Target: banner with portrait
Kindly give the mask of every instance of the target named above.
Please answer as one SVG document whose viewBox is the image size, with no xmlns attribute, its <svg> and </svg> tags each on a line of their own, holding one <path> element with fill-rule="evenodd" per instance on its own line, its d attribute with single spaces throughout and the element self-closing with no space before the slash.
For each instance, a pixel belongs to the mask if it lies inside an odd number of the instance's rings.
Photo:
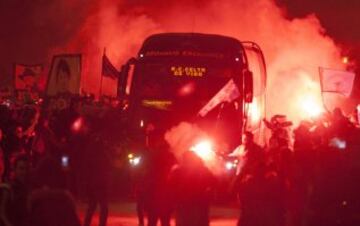
<svg viewBox="0 0 360 226">
<path fill-rule="evenodd" d="M 75 95 L 80 93 L 81 68 L 81 54 L 69 54 L 67 55 L 57 55 L 53 57 L 51 67 L 49 73 L 46 89 L 46 95 L 50 96 L 54 96 L 64 94 L 75 94 Z"/>
<path fill-rule="evenodd" d="M 38 82 L 43 70 L 43 65 L 39 64 L 33 65 L 15 64 L 14 74 L 15 88 L 17 90 L 38 90 Z"/>
</svg>

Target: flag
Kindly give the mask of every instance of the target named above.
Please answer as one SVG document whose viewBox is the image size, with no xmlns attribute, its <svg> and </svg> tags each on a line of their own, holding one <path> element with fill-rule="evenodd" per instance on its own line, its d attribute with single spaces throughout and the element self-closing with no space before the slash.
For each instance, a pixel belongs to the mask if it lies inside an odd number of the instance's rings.
<svg viewBox="0 0 360 226">
<path fill-rule="evenodd" d="M 81 54 L 70 54 L 68 55 L 59 55 L 53 56 L 52 62 L 47 83 L 46 90 L 46 94 L 49 96 L 54 96 L 58 94 L 63 94 L 67 93 L 74 94 L 79 94 L 80 92 L 81 65 Z"/>
<path fill-rule="evenodd" d="M 320 68 L 320 75 L 321 91 L 323 92 L 327 92 L 338 93 L 343 95 L 347 97 L 349 97 L 352 91 L 353 84 L 355 76 L 355 74 L 356 73 L 347 71 L 330 69 Z"/>
<path fill-rule="evenodd" d="M 111 78 L 112 79 L 117 79 L 119 77 L 119 73 L 118 71 L 112 64 L 106 55 L 104 54 L 102 58 L 102 76 Z"/>
<path fill-rule="evenodd" d="M 43 66 L 41 64 L 31 65 L 15 64 L 15 75 L 14 73 L 15 81 L 15 89 L 20 90 L 32 90 L 37 88 L 39 79 L 43 70 Z"/>
<path fill-rule="evenodd" d="M 214 108 L 219 104 L 223 102 L 231 102 L 240 96 L 240 92 L 238 88 L 233 79 L 230 79 L 221 89 L 214 97 L 212 97 L 210 101 L 199 111 L 198 115 L 202 116 L 203 117 L 210 111 Z"/>
</svg>

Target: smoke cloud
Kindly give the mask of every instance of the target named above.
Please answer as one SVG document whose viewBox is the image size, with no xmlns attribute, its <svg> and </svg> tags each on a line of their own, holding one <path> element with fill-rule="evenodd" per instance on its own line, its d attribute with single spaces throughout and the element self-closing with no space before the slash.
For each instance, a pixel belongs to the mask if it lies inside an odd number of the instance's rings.
<svg viewBox="0 0 360 226">
<path fill-rule="evenodd" d="M 84 91 L 97 94 L 99 90 L 101 66 L 101 57 L 104 52 L 118 69 L 131 57 L 135 56 L 144 39 L 151 34 L 162 32 L 195 32 L 220 34 L 234 37 L 242 41 L 253 41 L 259 44 L 264 53 L 267 65 L 267 83 L 266 112 L 269 117 L 274 114 L 283 114 L 296 123 L 304 117 L 301 107 L 302 98 L 309 98 L 321 106 L 318 66 L 341 69 L 340 50 L 331 38 L 325 35 L 325 32 L 316 16 L 312 15 L 299 19 L 287 19 L 286 12 L 278 7 L 273 0 L 248 1 L 244 0 L 174 1 L 148 0 L 80 0 L 68 1 L 58 0 L 52 1 L 30 0 L 2 0 L 0 4 L 0 19 L 2 27 L 0 34 L 2 44 L 0 73 L 11 74 L 5 67 L 15 62 L 30 64 L 50 61 L 53 54 L 66 53 L 83 53 L 83 66 L 82 87 Z M 183 123 L 167 133 L 166 140 L 174 147 L 187 147 L 205 133 L 193 125 Z M 105 94 L 116 95 L 116 83 L 104 77 L 103 90 Z M 175 153 L 178 157 L 185 150 L 176 150 Z"/>
<path fill-rule="evenodd" d="M 186 151 L 190 151 L 188 150 L 192 147 L 191 146 L 204 139 L 208 138 L 208 136 L 205 131 L 204 131 L 196 125 L 185 122 L 182 122 L 178 124 L 180 125 L 175 126 L 165 133 L 165 139 L 169 144 L 171 149 L 175 155 L 177 159 L 181 159 L 182 154 Z"/>
<path fill-rule="evenodd" d="M 172 128 L 165 133 L 165 139 L 170 146 L 170 149 L 178 160 L 181 161 L 183 153 L 190 150 L 195 145 L 201 143 L 205 141 L 212 143 L 211 137 L 204 131 L 196 125 L 186 122 L 182 122 Z M 220 175 L 225 172 L 224 161 L 218 156 L 215 153 L 216 150 L 212 150 L 215 152 L 206 153 L 206 156 L 201 157 L 204 163 L 209 170 L 215 175 Z"/>
<path fill-rule="evenodd" d="M 118 68 L 130 58 L 136 54 L 143 40 L 151 34 L 161 32 L 192 32 L 213 33 L 232 36 L 242 41 L 250 40 L 259 44 L 264 53 L 267 64 L 268 75 L 267 82 L 267 116 L 279 113 L 288 115 L 291 120 L 298 121 L 303 117 L 299 112 L 299 102 L 304 94 L 311 96 L 319 105 L 321 101 L 318 73 L 318 66 L 341 69 L 340 51 L 331 38 L 325 35 L 325 32 L 316 16 L 312 15 L 299 19 L 286 20 L 286 12 L 278 7 L 273 0 L 248 1 L 244 0 L 176 1 L 125 0 L 121 1 L 109 0 L 42 1 L 38 0 L 5 0 L 0 2 L 0 20 L 4 26 L 0 34 L 3 43 L 13 43 L 5 46 L 0 56 L 3 63 L 0 69 L 1 73 L 5 71 L 10 74 L 9 70 L 4 70 L 4 66 L 16 62 L 31 64 L 32 63 L 50 62 L 52 55 L 58 53 L 83 53 L 83 66 L 82 87 L 84 91 L 95 93 L 99 91 L 101 65 L 101 57 L 105 50 L 114 65 Z M 116 95 L 116 83 L 105 77 L 103 85 L 104 94 Z"/>
<path fill-rule="evenodd" d="M 89 70 L 83 80 L 84 89 L 96 91 L 99 84 L 100 64 L 100 57 L 105 46 L 106 53 L 115 65 L 119 68 L 127 59 L 136 54 L 143 40 L 151 34 L 161 32 L 188 32 L 215 33 L 234 37 L 242 41 L 250 40 L 259 44 L 263 51 L 266 59 L 268 73 L 267 82 L 267 115 L 280 114 L 286 114 L 292 120 L 297 122 L 305 116 L 301 114 L 301 99 L 305 96 L 311 96 L 315 102 L 321 105 L 320 89 L 318 71 L 318 67 L 341 68 L 340 51 L 331 38 L 326 36 L 324 30 L 315 15 L 309 15 L 305 18 L 292 20 L 286 19 L 286 14 L 271 0 L 263 0 L 252 2 L 242 0 L 234 1 L 222 1 L 218 0 L 197 2 L 187 1 L 183 3 L 170 2 L 166 6 L 160 1 L 141 1 L 117 3 L 103 0 L 99 4 L 98 11 L 88 18 L 78 35 L 73 39 L 73 43 L 89 43 L 80 49 L 84 54 L 89 53 L 85 64 Z M 103 89 L 110 94 L 114 94 L 116 86 L 113 82 L 105 80 Z"/>
</svg>

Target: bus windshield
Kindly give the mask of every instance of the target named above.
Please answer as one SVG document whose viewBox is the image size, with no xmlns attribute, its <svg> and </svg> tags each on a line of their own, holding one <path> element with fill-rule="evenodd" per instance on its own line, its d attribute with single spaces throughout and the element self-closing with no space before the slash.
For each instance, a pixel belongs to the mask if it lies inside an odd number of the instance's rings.
<svg viewBox="0 0 360 226">
<path fill-rule="evenodd" d="M 132 84 L 130 95 L 132 99 L 133 109 L 132 117 L 136 120 L 155 123 L 157 127 L 166 130 L 182 121 L 189 121 L 195 123 L 210 133 L 219 133 L 215 137 L 220 138 L 232 147 L 239 142 L 239 134 L 242 127 L 242 104 L 235 101 L 229 102 L 221 100 L 204 115 L 198 114 L 233 78 L 240 78 L 246 65 L 243 49 L 241 43 L 234 39 L 217 35 L 187 34 L 162 34 L 152 36 L 145 41 L 140 51 L 134 68 Z"/>
</svg>

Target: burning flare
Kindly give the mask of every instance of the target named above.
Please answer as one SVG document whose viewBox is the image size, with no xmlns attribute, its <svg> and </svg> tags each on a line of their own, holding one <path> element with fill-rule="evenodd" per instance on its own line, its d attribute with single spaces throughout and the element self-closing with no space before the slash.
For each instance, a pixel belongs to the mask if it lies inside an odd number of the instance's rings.
<svg viewBox="0 0 360 226">
<path fill-rule="evenodd" d="M 212 144 L 209 140 L 205 140 L 198 143 L 189 149 L 198 155 L 203 161 L 207 161 L 212 160 L 215 156 L 215 155 Z"/>
</svg>

